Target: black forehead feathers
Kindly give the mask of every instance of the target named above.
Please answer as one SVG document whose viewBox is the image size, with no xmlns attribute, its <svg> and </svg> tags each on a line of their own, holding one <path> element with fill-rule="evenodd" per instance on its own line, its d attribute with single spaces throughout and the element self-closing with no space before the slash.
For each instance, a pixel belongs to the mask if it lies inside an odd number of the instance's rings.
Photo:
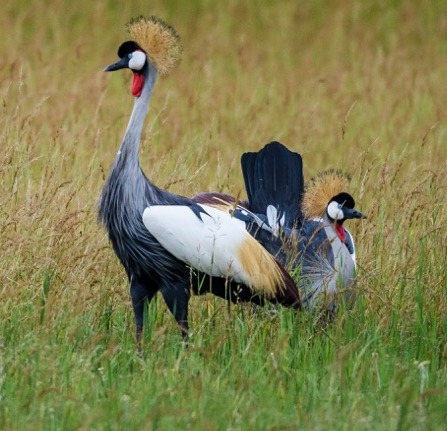
<svg viewBox="0 0 447 431">
<path fill-rule="evenodd" d="M 132 53 L 137 50 L 142 50 L 135 41 L 127 41 L 123 43 L 122 43 L 118 49 L 117 55 L 121 58 L 122 58 L 127 55 L 127 54 Z"/>
<path fill-rule="evenodd" d="M 335 201 L 340 204 L 341 204 L 346 207 L 351 209 L 355 208 L 355 202 L 352 196 L 346 192 L 342 192 L 331 199 L 331 201 Z"/>
</svg>

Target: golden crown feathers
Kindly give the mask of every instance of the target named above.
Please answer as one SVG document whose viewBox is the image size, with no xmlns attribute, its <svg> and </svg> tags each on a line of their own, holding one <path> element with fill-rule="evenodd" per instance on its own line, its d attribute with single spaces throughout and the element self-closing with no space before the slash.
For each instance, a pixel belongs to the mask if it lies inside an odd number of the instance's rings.
<svg viewBox="0 0 447 431">
<path fill-rule="evenodd" d="M 182 49 L 180 38 L 175 29 L 159 18 L 154 16 L 146 17 L 140 16 L 131 20 L 127 25 L 127 29 L 131 37 L 146 53 L 150 62 L 155 66 L 161 76 L 166 76 L 177 66 L 181 59 Z"/>
<path fill-rule="evenodd" d="M 307 183 L 303 197 L 301 206 L 304 217 L 309 219 L 319 217 L 323 215 L 330 200 L 337 195 L 348 190 L 350 179 L 348 175 L 339 170 L 332 170 L 324 171 L 314 177 Z"/>
</svg>

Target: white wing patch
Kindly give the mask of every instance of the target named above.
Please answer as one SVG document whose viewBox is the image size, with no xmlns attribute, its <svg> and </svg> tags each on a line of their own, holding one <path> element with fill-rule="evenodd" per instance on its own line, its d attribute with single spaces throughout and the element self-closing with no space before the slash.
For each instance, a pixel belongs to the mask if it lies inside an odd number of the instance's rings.
<svg viewBox="0 0 447 431">
<path fill-rule="evenodd" d="M 285 215 L 284 213 L 280 219 L 279 217 L 277 208 L 272 205 L 268 205 L 266 210 L 266 214 L 269 225 L 272 229 L 273 233 L 277 238 L 279 234 L 280 227 L 283 227 L 285 222 Z"/>
<path fill-rule="evenodd" d="M 245 223 L 234 218 L 228 213 L 206 205 L 200 205 L 207 213 L 201 213 L 201 220 L 196 216 L 188 206 L 171 206 L 155 205 L 145 209 L 143 213 L 143 222 L 148 230 L 164 248 L 180 260 L 194 268 L 213 276 L 228 277 L 247 285 L 251 285 L 250 276 L 244 268 L 239 256 L 244 243 L 250 235 L 245 231 Z"/>
</svg>

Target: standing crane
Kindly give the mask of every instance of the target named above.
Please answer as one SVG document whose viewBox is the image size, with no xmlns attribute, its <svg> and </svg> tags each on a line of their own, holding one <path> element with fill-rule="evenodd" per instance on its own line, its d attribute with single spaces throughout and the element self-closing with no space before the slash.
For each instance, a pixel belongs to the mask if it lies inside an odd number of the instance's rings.
<svg viewBox="0 0 447 431">
<path fill-rule="evenodd" d="M 174 29 L 156 17 L 141 17 L 130 21 L 128 28 L 132 40 L 124 42 L 118 49 L 119 61 L 105 68 L 105 72 L 129 68 L 133 74 L 131 91 L 135 99 L 131 116 L 120 147 L 101 195 L 99 207 L 99 219 L 105 227 L 114 250 L 125 269 L 130 283 L 130 292 L 136 324 L 138 346 L 140 350 L 145 307 L 159 290 L 167 305 L 180 327 L 184 338 L 188 338 L 188 303 L 190 295 L 190 283 L 197 293 L 211 292 L 233 301 L 250 301 L 261 304 L 266 299 L 299 308 L 300 302 L 296 286 L 287 272 L 245 229 L 245 223 L 233 216 L 228 205 L 218 208 L 199 204 L 188 198 L 171 193 L 156 186 L 145 175 L 139 165 L 139 150 L 143 125 L 158 73 L 166 76 L 180 61 L 181 49 L 179 37 Z"/>
<path fill-rule="evenodd" d="M 278 142 L 271 142 L 258 152 L 243 153 L 241 160 L 241 164 L 248 200 L 239 204 L 263 220 L 264 226 L 254 222 L 249 214 L 246 219 L 247 228 L 252 234 L 284 267 L 289 269 L 293 275 L 298 287 L 303 308 L 324 311 L 325 315 L 333 316 L 337 303 L 336 296 L 341 292 L 345 292 L 347 298 L 351 296 L 355 279 L 356 265 L 355 248 L 352 235 L 344 226 L 345 220 L 365 218 L 365 215 L 355 209 L 354 199 L 347 191 L 349 187 L 348 178 L 339 171 L 329 170 L 321 173 L 314 178 L 304 188 L 303 164 L 301 156 Z M 202 193 L 193 198 L 198 202 L 206 203 L 210 205 L 224 201 L 234 203 L 235 199 L 228 195 L 217 193 Z"/>
</svg>

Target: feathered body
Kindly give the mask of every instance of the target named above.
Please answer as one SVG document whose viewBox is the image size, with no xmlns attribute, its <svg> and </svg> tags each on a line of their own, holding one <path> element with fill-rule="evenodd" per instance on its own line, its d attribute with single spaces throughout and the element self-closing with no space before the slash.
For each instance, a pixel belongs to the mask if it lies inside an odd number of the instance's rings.
<svg viewBox="0 0 447 431">
<path fill-rule="evenodd" d="M 211 292 L 233 301 L 241 300 L 262 303 L 265 297 L 283 302 L 299 308 L 300 304 L 296 286 L 288 274 L 245 230 L 245 224 L 226 213 L 218 218 L 214 210 L 185 197 L 173 194 L 159 188 L 149 181 L 141 169 L 139 162 L 139 148 L 144 121 L 159 69 L 165 75 L 177 61 L 179 38 L 173 29 L 157 18 L 140 18 L 131 22 L 129 30 L 135 40 L 123 43 L 118 50 L 119 61 L 107 67 L 106 72 L 127 68 L 133 71 L 132 93 L 135 97 L 134 107 L 122 142 L 100 198 L 99 217 L 108 232 L 111 243 L 129 278 L 132 302 L 137 326 L 137 339 L 140 344 L 143 325 L 145 306 L 159 290 L 182 329 L 183 335 L 187 338 L 188 324 L 188 302 L 190 294 L 190 283 L 200 293 Z M 223 248 L 211 248 L 210 243 L 210 231 L 215 239 L 219 231 L 216 225 L 220 223 L 227 229 L 239 229 L 238 240 L 226 241 Z M 262 258 L 262 264 L 253 269 L 253 262 L 246 256 L 248 252 Z M 204 259 L 201 266 L 195 259 L 200 252 Z M 221 264 L 217 271 L 213 265 L 215 257 Z"/>
<path fill-rule="evenodd" d="M 320 220 L 304 220 L 291 231 L 286 232 L 280 240 L 270 238 L 269 248 L 277 253 L 278 260 L 291 270 L 298 286 L 303 307 L 311 309 L 318 309 L 325 308 L 331 312 L 334 311 L 336 297 L 341 293 L 346 293 L 345 298 L 349 299 L 352 294 L 351 289 L 355 280 L 355 262 L 345 242 L 341 240 L 333 226 L 333 222 L 326 217 Z"/>
</svg>

